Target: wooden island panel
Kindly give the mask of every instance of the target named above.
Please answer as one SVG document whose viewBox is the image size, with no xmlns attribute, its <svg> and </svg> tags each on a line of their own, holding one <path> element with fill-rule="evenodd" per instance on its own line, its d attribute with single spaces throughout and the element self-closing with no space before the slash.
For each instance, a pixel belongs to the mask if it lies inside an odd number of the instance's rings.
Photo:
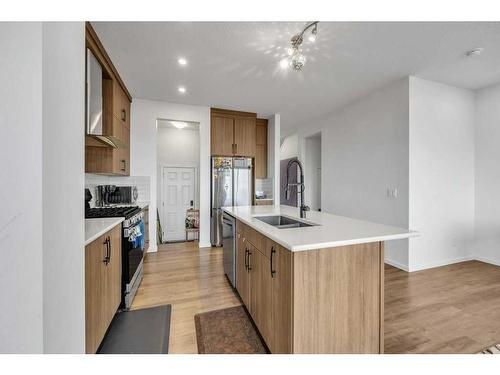
<svg viewBox="0 0 500 375">
<path fill-rule="evenodd" d="M 293 325 L 293 353 L 383 353 L 383 298 L 382 294 L 383 288 L 383 245 L 377 242 L 293 253 L 293 276 L 294 284 L 293 307 L 294 320 Z"/>
</svg>

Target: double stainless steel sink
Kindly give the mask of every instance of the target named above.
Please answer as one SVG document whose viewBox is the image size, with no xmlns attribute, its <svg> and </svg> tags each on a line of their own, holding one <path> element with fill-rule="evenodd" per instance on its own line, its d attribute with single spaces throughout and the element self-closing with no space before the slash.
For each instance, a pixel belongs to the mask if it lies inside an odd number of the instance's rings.
<svg viewBox="0 0 500 375">
<path fill-rule="evenodd" d="M 297 228 L 304 227 L 310 227 L 318 224 L 307 223 L 300 221 L 284 216 L 274 215 L 276 216 L 255 216 L 255 219 L 259 220 L 265 223 L 273 226 L 279 229 Z"/>
</svg>

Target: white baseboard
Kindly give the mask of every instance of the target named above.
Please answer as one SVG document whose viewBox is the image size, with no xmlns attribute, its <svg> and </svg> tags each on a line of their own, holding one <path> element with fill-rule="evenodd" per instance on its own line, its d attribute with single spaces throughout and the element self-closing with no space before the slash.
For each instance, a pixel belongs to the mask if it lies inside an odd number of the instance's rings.
<svg viewBox="0 0 500 375">
<path fill-rule="evenodd" d="M 467 261 L 475 260 L 475 256 L 469 255 L 467 256 L 461 257 L 448 259 L 426 264 L 418 265 L 414 267 L 410 267 L 410 271 L 408 272 L 412 272 L 424 270 L 439 267 Z"/>
<path fill-rule="evenodd" d="M 403 270 L 407 272 L 409 272 L 409 270 L 407 266 L 401 263 L 387 259 L 385 259 L 385 263 L 397 268 Z"/>
<path fill-rule="evenodd" d="M 199 243 L 199 248 L 209 248 L 211 247 L 211 243 L 207 242 L 209 243 Z"/>
<path fill-rule="evenodd" d="M 466 261 L 478 260 L 500 266 L 500 262 L 495 262 L 490 259 L 480 259 L 471 255 L 463 257 L 454 258 L 432 263 L 425 264 L 414 267 L 409 267 L 406 265 L 392 260 L 386 259 L 385 263 L 405 271 L 408 272 L 414 272 L 434 268 L 449 265 Z"/>
<path fill-rule="evenodd" d="M 476 255 L 475 260 L 480 261 L 482 262 L 491 264 L 496 266 L 500 266 L 500 261 L 489 258 L 487 257 L 477 256 Z"/>
<path fill-rule="evenodd" d="M 158 250 L 158 249 L 157 245 L 150 245 L 147 251 L 147 253 L 151 253 L 159 251 Z"/>
</svg>

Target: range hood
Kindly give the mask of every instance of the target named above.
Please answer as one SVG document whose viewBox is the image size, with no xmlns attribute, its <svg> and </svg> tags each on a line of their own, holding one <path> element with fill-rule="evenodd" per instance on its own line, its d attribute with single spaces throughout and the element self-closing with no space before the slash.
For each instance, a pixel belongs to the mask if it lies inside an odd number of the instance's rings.
<svg viewBox="0 0 500 375">
<path fill-rule="evenodd" d="M 116 137 L 106 134 L 103 124 L 103 77 L 102 68 L 99 62 L 90 49 L 87 48 L 86 65 L 86 136 L 99 141 L 103 146 L 117 148 L 123 146 L 123 141 Z"/>
</svg>

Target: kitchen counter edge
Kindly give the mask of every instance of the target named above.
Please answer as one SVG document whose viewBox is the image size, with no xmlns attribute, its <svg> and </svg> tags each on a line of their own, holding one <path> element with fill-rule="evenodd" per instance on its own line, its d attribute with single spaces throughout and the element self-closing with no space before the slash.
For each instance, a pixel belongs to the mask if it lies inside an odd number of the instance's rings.
<svg viewBox="0 0 500 375">
<path fill-rule="evenodd" d="M 115 226 L 119 225 L 124 221 L 124 217 L 117 217 L 113 218 L 105 218 L 85 219 L 85 247 L 107 232 L 114 228 Z"/>
</svg>

